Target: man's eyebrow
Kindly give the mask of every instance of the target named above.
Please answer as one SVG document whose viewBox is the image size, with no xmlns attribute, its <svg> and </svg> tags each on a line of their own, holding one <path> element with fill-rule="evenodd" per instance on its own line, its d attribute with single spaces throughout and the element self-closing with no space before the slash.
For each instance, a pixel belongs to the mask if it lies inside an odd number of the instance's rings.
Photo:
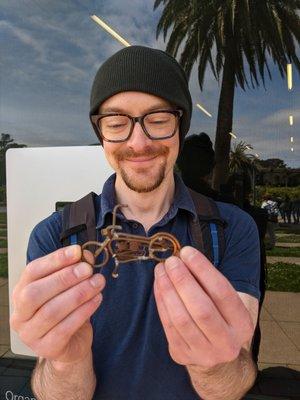
<svg viewBox="0 0 300 400">
<path fill-rule="evenodd" d="M 128 111 L 124 109 L 117 107 L 106 107 L 102 109 L 101 108 L 99 114 L 108 113 L 117 113 L 128 114 Z M 159 110 L 168 109 L 172 109 L 173 107 L 164 103 L 161 103 L 153 105 L 152 106 L 146 109 L 145 109 L 144 113 L 146 113 Z"/>
</svg>

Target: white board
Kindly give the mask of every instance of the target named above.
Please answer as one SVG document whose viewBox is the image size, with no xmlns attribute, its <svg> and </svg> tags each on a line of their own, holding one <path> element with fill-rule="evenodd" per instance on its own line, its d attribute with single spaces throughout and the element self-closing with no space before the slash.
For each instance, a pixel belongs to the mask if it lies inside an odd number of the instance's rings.
<svg viewBox="0 0 300 400">
<path fill-rule="evenodd" d="M 104 182 L 113 171 L 105 159 L 103 150 L 101 146 L 79 146 L 73 147 L 23 148 L 9 149 L 6 154 L 7 199 L 8 258 L 10 315 L 12 310 L 11 296 L 13 289 L 26 265 L 26 253 L 29 236 L 34 226 L 40 221 L 55 211 L 56 203 L 62 201 L 75 201 L 91 191 L 101 193 Z M 28 356 L 34 356 L 33 351 L 23 344 L 16 333 L 12 329 L 10 333 L 11 343 L 11 350 L 16 354 Z"/>
</svg>

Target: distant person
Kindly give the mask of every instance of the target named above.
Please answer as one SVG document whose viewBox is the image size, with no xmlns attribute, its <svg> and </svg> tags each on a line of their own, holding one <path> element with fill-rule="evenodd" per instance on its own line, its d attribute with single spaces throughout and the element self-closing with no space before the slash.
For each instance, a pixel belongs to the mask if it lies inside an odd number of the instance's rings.
<svg viewBox="0 0 300 400">
<path fill-rule="evenodd" d="M 261 207 L 261 208 L 266 209 L 268 213 L 268 218 L 267 231 L 269 239 L 269 242 L 266 249 L 271 250 L 275 247 L 276 241 L 275 228 L 278 222 L 279 209 L 276 201 L 272 200 L 271 195 L 267 194 L 263 197 L 263 201 Z"/>
<path fill-rule="evenodd" d="M 213 189 L 210 184 L 212 176 L 212 172 L 215 165 L 215 154 L 210 137 L 206 133 L 202 132 L 199 134 L 192 134 L 186 138 L 181 152 L 177 160 L 177 164 L 180 170 L 182 178 L 186 186 L 199 193 L 211 198 L 216 201 L 220 201 L 235 204 L 233 196 L 228 193 L 221 193 Z"/>
<path fill-rule="evenodd" d="M 295 224 L 299 224 L 300 220 L 300 199 L 296 199 L 292 201 L 291 208 L 291 213 L 293 217 L 293 223 Z"/>
<path fill-rule="evenodd" d="M 284 222 L 290 224 L 291 222 L 292 204 L 292 203 L 289 196 L 287 194 L 279 207 L 280 212 Z"/>
<path fill-rule="evenodd" d="M 251 204 L 249 199 L 251 194 L 251 183 L 249 175 L 244 175 L 243 184 L 243 210 L 247 212 L 254 220 L 257 226 L 259 235 L 260 247 L 260 287 L 261 295 L 259 303 L 259 309 L 258 320 L 253 338 L 252 347 L 252 351 L 253 359 L 257 364 L 261 339 L 261 333 L 259 321 L 259 318 L 265 296 L 267 279 L 266 258 L 266 251 L 264 241 L 267 230 L 267 226 L 269 218 L 268 213 L 266 209 L 255 206 Z"/>
</svg>

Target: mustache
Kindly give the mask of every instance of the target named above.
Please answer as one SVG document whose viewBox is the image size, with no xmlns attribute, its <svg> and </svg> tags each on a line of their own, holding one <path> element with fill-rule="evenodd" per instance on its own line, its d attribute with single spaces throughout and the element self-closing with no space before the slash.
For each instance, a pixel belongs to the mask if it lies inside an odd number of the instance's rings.
<svg viewBox="0 0 300 400">
<path fill-rule="evenodd" d="M 130 149 L 120 150 L 115 153 L 115 155 L 118 161 L 121 161 L 125 159 L 135 158 L 142 157 L 149 157 L 164 156 L 168 155 L 169 151 L 168 147 L 163 146 L 158 149 L 154 149 L 150 147 L 146 148 L 141 152 L 137 152 L 132 149 Z"/>
</svg>

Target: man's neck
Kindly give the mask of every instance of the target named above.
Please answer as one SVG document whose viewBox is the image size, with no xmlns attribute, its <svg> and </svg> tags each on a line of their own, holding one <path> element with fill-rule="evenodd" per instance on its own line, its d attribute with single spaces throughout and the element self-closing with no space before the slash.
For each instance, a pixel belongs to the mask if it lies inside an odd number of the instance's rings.
<svg viewBox="0 0 300 400">
<path fill-rule="evenodd" d="M 146 232 L 167 213 L 172 203 L 175 191 L 175 186 L 174 175 L 171 174 L 167 177 L 166 177 L 159 187 L 150 192 L 144 193 L 138 193 L 128 188 L 120 176 L 117 175 L 115 185 L 117 203 L 129 205 L 127 207 L 123 207 L 122 211 L 126 218 L 135 220 L 141 223 L 145 227 Z"/>
</svg>

